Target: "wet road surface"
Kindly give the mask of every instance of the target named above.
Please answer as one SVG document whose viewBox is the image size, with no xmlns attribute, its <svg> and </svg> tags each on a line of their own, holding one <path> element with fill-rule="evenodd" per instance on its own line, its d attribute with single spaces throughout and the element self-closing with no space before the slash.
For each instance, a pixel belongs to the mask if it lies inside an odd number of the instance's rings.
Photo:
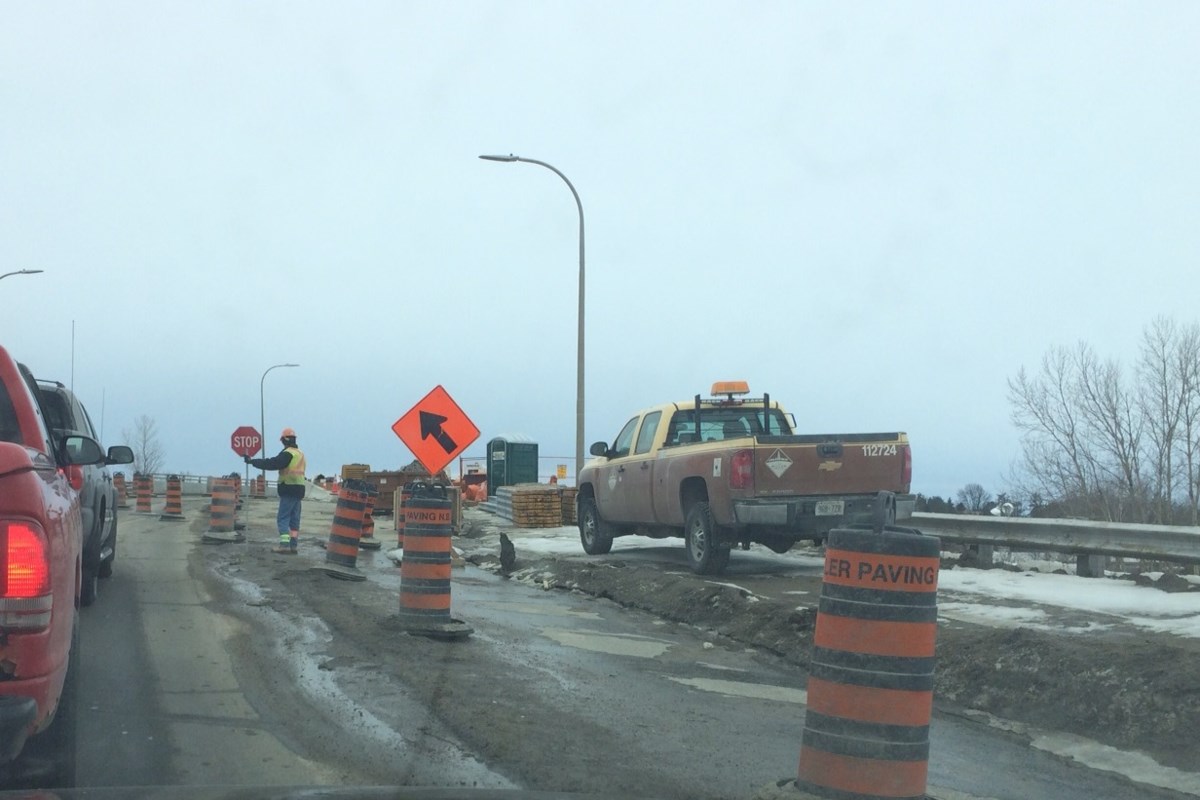
<svg viewBox="0 0 1200 800">
<path fill-rule="evenodd" d="M 102 584 L 98 604 L 83 611 L 84 680 L 79 749 L 81 785 L 234 784 L 333 784 L 510 785 L 590 791 L 619 787 L 630 794 L 673 797 L 749 797 L 758 787 L 795 774 L 804 714 L 804 675 L 778 658 L 731 644 L 709 633 L 577 593 L 544 590 L 471 567 L 454 571 L 454 611 L 476 630 L 468 643 L 438 643 L 380 632 L 378 621 L 397 606 L 399 574 L 382 553 L 363 553 L 359 561 L 369 581 L 351 585 L 304 571 L 324 559 L 310 536 L 295 559 L 270 556 L 272 503 L 250 504 L 249 542 L 212 549 L 199 544 L 200 501 L 189 497 L 184 507 L 192 522 L 174 523 L 124 512 L 116 574 Z M 998 800 L 1174 797 L 1030 748 L 1022 740 L 973 722 L 939 714 L 931 729 L 930 784 Z M 331 506 L 306 505 L 307 527 L 327 530 Z"/>
</svg>

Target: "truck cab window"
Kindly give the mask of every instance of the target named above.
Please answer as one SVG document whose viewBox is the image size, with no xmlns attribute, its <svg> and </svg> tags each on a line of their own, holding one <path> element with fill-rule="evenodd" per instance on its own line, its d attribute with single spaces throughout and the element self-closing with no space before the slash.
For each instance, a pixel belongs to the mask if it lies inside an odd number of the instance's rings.
<svg viewBox="0 0 1200 800">
<path fill-rule="evenodd" d="M 23 444 L 20 428 L 12 401 L 6 387 L 0 382 L 0 441 Z"/>
<path fill-rule="evenodd" d="M 628 456 L 630 452 L 634 434 L 639 417 L 635 417 L 629 420 L 618 435 L 613 447 L 614 453 L 612 457 L 617 458 Z"/>
<path fill-rule="evenodd" d="M 635 454 L 642 454 L 650 451 L 662 414 L 661 412 L 657 411 L 645 416 L 640 430 L 638 434 Z"/>
</svg>

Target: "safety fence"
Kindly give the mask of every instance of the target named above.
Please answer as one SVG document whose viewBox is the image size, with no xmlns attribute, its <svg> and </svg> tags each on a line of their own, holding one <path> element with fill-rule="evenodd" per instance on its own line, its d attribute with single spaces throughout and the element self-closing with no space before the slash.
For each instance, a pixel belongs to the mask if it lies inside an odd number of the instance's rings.
<svg viewBox="0 0 1200 800">
<path fill-rule="evenodd" d="M 155 473 L 149 476 L 153 479 L 152 495 L 158 496 L 166 493 L 169 478 L 178 478 L 183 495 L 205 495 L 210 493 L 212 481 L 216 478 L 232 477 L 230 475 L 216 476 L 206 476 L 171 473 Z M 249 482 L 241 480 L 241 494 L 248 496 L 253 490 L 253 485 L 258 476 L 252 475 Z M 272 493 L 277 485 L 277 481 L 268 479 L 265 483 L 265 488 Z M 133 474 L 129 473 L 125 475 L 126 484 L 132 488 Z"/>
<path fill-rule="evenodd" d="M 541 483 L 550 483 L 553 477 L 559 484 L 576 485 L 575 456 L 538 456 L 537 481 Z M 487 475 L 487 458 L 484 454 L 475 456 L 462 456 L 458 458 L 458 474 L 450 477 L 457 478 L 473 474 Z"/>
</svg>

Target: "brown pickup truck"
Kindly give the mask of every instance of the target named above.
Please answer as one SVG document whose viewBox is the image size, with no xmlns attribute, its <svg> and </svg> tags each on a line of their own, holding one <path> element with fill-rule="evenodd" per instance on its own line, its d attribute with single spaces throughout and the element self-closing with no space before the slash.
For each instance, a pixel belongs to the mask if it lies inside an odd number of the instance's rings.
<svg viewBox="0 0 1200 800">
<path fill-rule="evenodd" d="M 911 516 L 915 498 L 910 494 L 911 452 L 906 433 L 802 435 L 794 433 L 794 419 L 767 396 L 760 399 L 741 398 L 748 392 L 745 382 L 724 382 L 713 385 L 714 398 L 662 405 L 641 412 L 627 422 L 612 443 L 600 442 L 591 445 L 592 460 L 581 471 L 577 501 L 578 522 L 584 551 L 593 555 L 609 553 L 615 537 L 638 534 L 657 538 L 684 537 L 690 566 L 700 574 L 718 574 L 726 568 L 733 546 L 760 543 L 781 554 L 803 539 L 821 541 L 831 529 L 840 525 L 871 521 L 880 513 L 884 524 Z M 881 492 L 895 493 L 894 507 L 884 508 Z"/>
</svg>

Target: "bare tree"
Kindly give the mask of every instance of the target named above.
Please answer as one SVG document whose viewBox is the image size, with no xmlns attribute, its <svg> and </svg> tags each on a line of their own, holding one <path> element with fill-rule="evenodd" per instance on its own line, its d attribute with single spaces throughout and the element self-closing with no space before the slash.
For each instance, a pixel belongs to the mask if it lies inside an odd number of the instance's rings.
<svg viewBox="0 0 1200 800">
<path fill-rule="evenodd" d="M 1141 465 L 1142 420 L 1133 395 L 1127 390 L 1120 366 L 1115 361 L 1101 362 L 1088 344 L 1080 342 L 1073 350 L 1055 347 L 1043 358 L 1041 373 L 1031 378 L 1023 369 L 1008 383 L 1014 423 L 1022 433 L 1022 470 L 1026 478 L 1018 488 L 1025 495 L 1036 493 L 1058 501 L 1071 515 L 1111 520 L 1140 517 L 1144 487 Z"/>
<path fill-rule="evenodd" d="M 1075 360 L 1068 349 L 1056 346 L 1043 357 L 1040 374 L 1031 378 L 1022 367 L 1015 378 L 1007 381 L 1014 425 L 1022 432 L 1022 458 L 1016 470 L 1024 475 L 1018 488 L 1026 496 L 1037 494 L 1077 506 L 1073 513 L 1089 516 L 1097 511 L 1093 504 L 1098 492 L 1095 460 L 1085 436 L 1085 427 L 1079 417 L 1075 376 Z"/>
<path fill-rule="evenodd" d="M 1187 500 L 1188 512 L 1187 522 L 1192 525 L 1198 525 L 1200 498 L 1200 324 L 1194 323 L 1180 331 L 1174 356 L 1172 369 L 1173 377 L 1180 387 L 1180 416 L 1177 438 L 1178 449 L 1184 466 L 1183 481 L 1186 485 L 1185 495 Z"/>
<path fill-rule="evenodd" d="M 1076 375 L 1081 414 L 1087 426 L 1088 439 L 1094 452 L 1105 496 L 1112 507 L 1109 518 L 1144 520 L 1146 503 L 1145 483 L 1141 467 L 1143 421 L 1134 393 L 1127 388 L 1120 365 L 1114 360 L 1101 362 L 1089 346 L 1081 344 L 1077 352 Z"/>
<path fill-rule="evenodd" d="M 1145 423 L 1147 457 L 1150 463 L 1151 494 L 1154 508 L 1153 521 L 1168 525 L 1174 517 L 1174 498 L 1180 482 L 1175 456 L 1180 450 L 1180 431 L 1187 399 L 1186 388 L 1178 373 L 1177 359 L 1181 333 L 1178 325 L 1168 318 L 1159 317 L 1144 331 L 1138 368 L 1139 388 L 1139 407 Z"/>
<path fill-rule="evenodd" d="M 155 420 L 144 414 L 135 419 L 133 431 L 123 430 L 122 435 L 134 452 L 134 469 L 136 473 L 146 475 L 154 474 L 162 469 L 164 459 L 163 452 L 157 436 L 157 426 Z"/>
<path fill-rule="evenodd" d="M 957 496 L 959 501 L 968 511 L 977 512 L 984 510 L 985 506 L 992 502 L 991 494 L 986 491 L 979 483 L 969 483 L 957 492 Z"/>
<path fill-rule="evenodd" d="M 1169 524 L 1186 515 L 1195 524 L 1200 498 L 1200 325 L 1181 326 L 1160 316 L 1144 329 L 1134 382 L 1116 360 L 1101 360 L 1088 344 L 1080 342 L 1074 349 L 1052 348 L 1043 359 L 1040 372 L 1032 377 L 1022 368 L 1008 383 L 1013 422 L 1022 433 L 1022 456 L 1013 481 L 1015 490 L 1028 498 L 1038 494 L 1062 513 L 1089 518 Z M 1186 497 L 1187 515 L 1181 512 Z"/>
</svg>

